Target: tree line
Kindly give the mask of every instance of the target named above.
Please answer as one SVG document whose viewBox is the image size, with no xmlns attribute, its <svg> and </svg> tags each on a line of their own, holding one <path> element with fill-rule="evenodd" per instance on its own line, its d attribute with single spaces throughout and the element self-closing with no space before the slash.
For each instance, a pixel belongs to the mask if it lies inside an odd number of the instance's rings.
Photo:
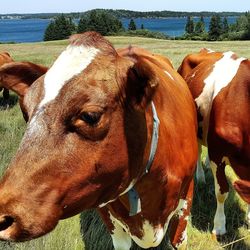
<svg viewBox="0 0 250 250">
<path fill-rule="evenodd" d="M 106 12 L 94 10 L 89 13 L 89 14 L 84 16 L 80 18 L 79 23 L 77 24 L 73 22 L 71 17 L 67 17 L 63 14 L 55 18 L 48 26 L 45 31 L 44 38 L 45 41 L 54 40 L 59 40 L 68 38 L 71 34 L 76 33 L 81 33 L 87 31 L 96 31 L 103 35 L 108 35 L 119 32 L 124 30 L 121 21 Z"/>
<path fill-rule="evenodd" d="M 80 18 L 79 23 L 74 23 L 73 18 L 63 14 L 57 16 L 51 21 L 46 30 L 44 36 L 44 41 L 65 39 L 74 33 L 81 33 L 87 31 L 96 31 L 104 35 L 140 36 L 164 39 L 170 39 L 170 37 L 160 32 L 154 32 L 146 29 L 142 23 L 141 27 L 136 27 L 136 23 L 131 18 L 127 31 L 123 26 L 121 21 L 111 13 L 105 10 L 96 10 L 98 9 L 88 12 Z M 248 12 L 238 17 L 238 18 L 235 24 L 228 24 L 227 18 L 226 16 L 222 17 L 218 14 L 215 14 L 211 17 L 208 31 L 206 31 L 204 19 L 202 15 L 199 20 L 195 22 L 192 16 L 188 16 L 185 28 L 185 34 L 180 37 L 176 37 L 175 39 L 209 40 L 213 41 L 218 40 L 237 40 L 250 39 L 250 13 Z"/>
<path fill-rule="evenodd" d="M 50 22 L 45 31 L 44 37 L 44 41 L 57 40 L 67 39 L 70 35 L 76 33 L 80 33 L 88 31 L 94 31 L 98 32 L 103 35 L 120 35 L 127 36 L 132 35 L 136 36 L 151 37 L 165 39 L 169 37 L 159 32 L 154 32 L 144 29 L 143 23 L 138 29 L 135 22 L 131 18 L 127 31 L 123 26 L 121 21 L 117 18 L 111 14 L 105 11 L 101 10 L 92 10 L 85 15 L 80 18 L 78 24 L 74 23 L 71 17 L 67 17 L 66 15 L 62 14 L 56 17 Z"/>
<path fill-rule="evenodd" d="M 116 10 L 110 9 L 97 9 L 95 10 L 101 11 L 105 11 L 111 14 L 117 18 L 130 18 L 128 19 L 137 18 L 160 18 L 177 17 L 181 17 L 194 16 L 201 17 L 199 16 L 209 17 L 217 13 L 218 15 L 223 16 L 240 16 L 244 14 L 245 13 L 239 12 L 207 12 L 209 11 L 195 12 L 173 11 L 169 11 L 165 10 L 161 11 L 148 11 L 144 12 L 140 11 L 135 11 L 120 9 Z M 21 14 L 0 14 L 0 18 L 7 18 L 5 17 L 10 16 L 14 17 L 18 15 L 19 16 L 23 19 L 39 18 L 46 19 L 54 18 L 60 15 L 57 13 L 39 13 L 27 14 L 23 14 L 19 13 Z M 87 11 L 85 12 L 79 12 L 65 13 L 65 16 L 74 19 L 78 19 L 92 11 Z"/>
<path fill-rule="evenodd" d="M 195 22 L 192 17 L 188 16 L 185 28 L 185 34 L 181 38 L 181 39 L 204 40 L 214 41 L 219 40 L 246 40 L 250 39 L 250 12 L 246 12 L 246 13 L 238 18 L 234 24 L 228 24 L 227 17 L 221 17 L 220 15 L 216 14 L 211 17 L 208 31 L 205 30 L 205 24 L 203 16 L 201 16 L 199 21 Z"/>
</svg>

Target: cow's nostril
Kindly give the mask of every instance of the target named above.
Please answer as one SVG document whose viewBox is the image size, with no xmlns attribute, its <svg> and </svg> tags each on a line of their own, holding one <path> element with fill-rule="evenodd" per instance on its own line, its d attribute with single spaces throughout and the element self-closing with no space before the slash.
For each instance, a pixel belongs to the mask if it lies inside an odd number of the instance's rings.
<svg viewBox="0 0 250 250">
<path fill-rule="evenodd" d="M 5 230 L 11 226 L 13 224 L 14 220 L 11 216 L 3 216 L 1 217 L 0 218 L 0 231 L 4 231 Z"/>
</svg>

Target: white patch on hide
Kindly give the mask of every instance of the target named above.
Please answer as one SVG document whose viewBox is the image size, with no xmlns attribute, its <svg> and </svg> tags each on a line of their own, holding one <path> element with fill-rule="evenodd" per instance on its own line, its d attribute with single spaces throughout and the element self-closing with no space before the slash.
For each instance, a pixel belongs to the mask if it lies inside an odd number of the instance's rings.
<svg viewBox="0 0 250 250">
<path fill-rule="evenodd" d="M 114 227 L 114 229 L 111 234 L 112 242 L 113 240 L 113 245 L 115 250 L 129 250 L 132 244 L 131 238 L 129 234 L 126 232 L 129 230 L 123 229 L 123 227 L 118 223 L 117 219 L 113 217 L 111 213 L 109 211 L 110 218 Z"/>
<path fill-rule="evenodd" d="M 124 229 L 129 236 L 134 240 L 136 244 L 143 248 L 155 247 L 159 245 L 164 237 L 166 232 L 168 228 L 169 223 L 174 214 L 176 214 L 180 216 L 183 216 L 183 210 L 188 208 L 187 207 L 187 201 L 180 198 L 177 208 L 169 214 L 167 220 L 164 225 L 158 224 L 160 225 L 155 226 L 151 224 L 148 220 L 143 220 L 143 225 L 141 231 L 143 232 L 143 236 L 142 238 L 138 238 L 137 236 L 131 234 L 128 227 L 124 222 L 117 219 L 110 213 L 110 217 L 116 229 L 116 234 L 119 235 L 121 234 L 121 232 L 117 225 L 121 225 L 119 226 Z M 114 233 L 112 237 L 114 243 L 114 237 L 116 242 L 119 237 L 118 236 L 115 239 Z M 124 245 L 124 242 L 120 244 Z M 118 244 L 117 242 L 113 244 Z M 120 249 L 124 249 L 126 248 L 122 248 Z M 119 249 L 121 248 L 116 248 Z"/>
<path fill-rule="evenodd" d="M 210 113 L 213 101 L 220 91 L 230 83 L 237 73 L 240 65 L 245 58 L 234 59 L 231 57 L 235 54 L 232 51 L 224 53 L 222 58 L 215 63 L 212 71 L 204 81 L 205 85 L 202 92 L 199 97 L 196 98 L 195 101 L 198 107 L 203 118 L 203 144 L 207 146 L 207 135 Z"/>
</svg>

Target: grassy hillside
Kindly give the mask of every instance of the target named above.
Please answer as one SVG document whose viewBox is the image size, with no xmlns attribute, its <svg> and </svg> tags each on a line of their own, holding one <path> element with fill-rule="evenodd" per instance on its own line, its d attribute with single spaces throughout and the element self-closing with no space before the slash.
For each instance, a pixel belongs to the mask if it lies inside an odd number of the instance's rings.
<svg viewBox="0 0 250 250">
<path fill-rule="evenodd" d="M 215 210 L 215 201 L 213 183 L 211 176 L 210 170 L 207 170 L 207 186 L 200 186 L 196 185 L 194 203 L 188 229 L 189 241 L 189 249 L 194 250 L 214 250 L 221 249 L 224 244 L 250 234 L 244 224 L 244 219 L 246 206 L 233 191 L 226 204 L 226 214 L 228 221 L 227 225 L 228 231 L 227 236 L 222 238 L 220 243 L 211 238 L 211 232 Z M 217 42 L 179 41 L 171 41 L 140 38 L 116 37 L 109 37 L 111 41 L 117 48 L 127 46 L 130 44 L 143 47 L 156 53 L 159 53 L 169 57 L 172 61 L 175 67 L 178 67 L 186 54 L 196 52 L 204 47 L 216 50 L 224 51 L 231 50 L 235 51 L 238 55 L 250 58 L 250 41 L 230 42 Z M 41 250 L 74 250 L 83 249 L 82 237 L 80 231 L 80 223 L 79 216 L 62 221 L 54 231 L 46 236 L 28 243 L 10 244 L 0 243 L 0 249 Z M 15 151 L 22 137 L 26 125 L 23 120 L 18 105 L 16 96 L 12 95 L 12 103 L 7 110 L 1 105 L 0 106 L 0 174 L 2 173 Z M 67 45 L 67 41 L 26 44 L 0 44 L 0 51 L 8 51 L 16 61 L 29 61 L 50 66 L 59 54 Z M 97 235 L 93 233 L 92 237 L 92 244 L 94 244 L 90 249 L 111 250 L 110 239 L 106 236 L 100 233 Z M 236 249 L 243 250 L 250 249 L 250 237 L 240 242 L 226 248 L 229 249 Z M 100 226 L 95 224 L 90 226 L 95 228 L 95 232 L 99 232 L 104 229 Z M 0 103 L 2 103 L 2 96 L 0 93 Z M 157 249 L 167 249 L 162 247 Z M 87 215 L 82 215 L 82 218 Z"/>
</svg>

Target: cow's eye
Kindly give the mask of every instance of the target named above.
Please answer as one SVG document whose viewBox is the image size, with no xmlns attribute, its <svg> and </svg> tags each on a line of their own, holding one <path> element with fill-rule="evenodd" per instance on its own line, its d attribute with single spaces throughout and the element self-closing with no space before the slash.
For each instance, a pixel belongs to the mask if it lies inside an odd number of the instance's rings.
<svg viewBox="0 0 250 250">
<path fill-rule="evenodd" d="M 102 113 L 96 112 L 84 112 L 80 115 L 80 119 L 84 121 L 86 123 L 91 126 L 93 126 L 97 125 L 100 120 Z"/>
</svg>

